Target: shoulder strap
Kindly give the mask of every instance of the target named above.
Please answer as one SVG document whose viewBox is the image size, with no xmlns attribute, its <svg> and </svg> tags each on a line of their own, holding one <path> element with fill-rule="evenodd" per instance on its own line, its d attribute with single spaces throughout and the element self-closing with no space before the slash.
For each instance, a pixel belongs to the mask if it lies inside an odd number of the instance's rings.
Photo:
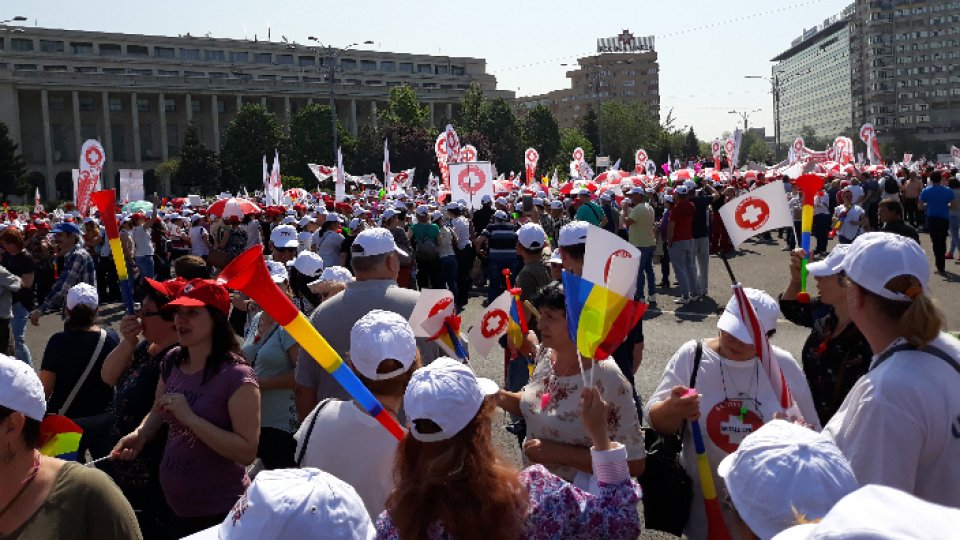
<svg viewBox="0 0 960 540">
<path fill-rule="evenodd" d="M 703 345 L 702 340 L 698 340 L 697 342 L 694 359 L 693 367 L 689 381 L 688 388 L 695 388 L 699 367 L 700 366 L 703 354 Z M 680 436 L 682 440 L 684 433 L 687 423 L 686 419 L 681 425 Z"/>
<path fill-rule="evenodd" d="M 327 398 L 321 401 L 308 427 L 308 429 L 303 439 L 296 461 L 297 467 L 302 467 L 302 463 L 308 443 L 310 439 L 318 417 L 323 408 L 333 399 L 331 398 Z"/>
<path fill-rule="evenodd" d="M 927 346 L 922 348 L 918 348 L 906 343 L 894 347 L 886 351 L 878 357 L 874 363 L 869 367 L 871 371 L 877 367 L 895 353 L 904 350 L 917 350 L 939 358 L 945 361 L 960 374 L 960 364 L 946 352 L 933 346 Z"/>
<path fill-rule="evenodd" d="M 89 375 L 104 346 L 107 333 L 103 328 L 100 332 L 98 343 L 88 363 L 80 377 L 69 394 L 57 414 L 65 416 L 80 389 Z"/>
</svg>

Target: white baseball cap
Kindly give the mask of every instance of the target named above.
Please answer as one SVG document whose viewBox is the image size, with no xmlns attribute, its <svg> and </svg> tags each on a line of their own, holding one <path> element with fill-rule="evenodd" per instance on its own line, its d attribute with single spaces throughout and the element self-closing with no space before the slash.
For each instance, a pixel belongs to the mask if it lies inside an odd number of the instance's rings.
<svg viewBox="0 0 960 540">
<path fill-rule="evenodd" d="M 605 191 L 600 197 L 601 200 L 606 201 L 612 201 L 613 197 L 612 193 L 609 191 Z"/>
<path fill-rule="evenodd" d="M 957 525 L 960 521 L 960 510 L 928 502 L 902 491 L 886 486 L 871 484 L 857 490 L 841 499 L 819 523 L 797 525 L 776 535 L 773 540 L 877 540 L 935 539 L 956 538 Z"/>
<path fill-rule="evenodd" d="M 199 214 L 195 214 L 191 215 L 191 222 L 195 223 L 199 221 L 203 218 L 203 216 Z"/>
<path fill-rule="evenodd" d="M 279 262 L 271 260 L 267 260 L 266 263 L 271 279 L 276 283 L 282 283 L 288 280 L 289 276 L 285 265 Z"/>
<path fill-rule="evenodd" d="M 427 366 L 416 370 L 412 376 L 404 396 L 404 408 L 411 427 L 410 434 L 416 439 L 422 442 L 432 442 L 450 439 L 470 423 L 479 411 L 485 397 L 496 393 L 500 387 L 490 379 L 476 377 L 469 367 L 448 357 L 442 357 L 435 360 Z M 417 420 L 430 420 L 441 429 L 438 433 L 421 433 L 418 429 Z"/>
<path fill-rule="evenodd" d="M 287 215 L 282 219 L 281 224 L 286 225 L 293 225 L 299 223 L 294 215 Z"/>
<path fill-rule="evenodd" d="M 328 281 L 344 283 L 354 282 L 355 278 L 347 268 L 342 266 L 331 266 L 323 269 L 322 273 L 318 279 L 307 285 L 314 285 L 324 281 Z"/>
<path fill-rule="evenodd" d="M 591 193 L 589 189 L 585 188 L 580 188 L 578 191 L 577 189 L 575 195 L 582 196 L 587 195 L 587 196 L 591 195 Z"/>
<path fill-rule="evenodd" d="M 312 251 L 303 251 L 293 260 L 288 262 L 287 267 L 292 266 L 303 275 L 314 278 L 320 275 L 324 268 L 324 263 L 321 257 Z"/>
<path fill-rule="evenodd" d="M 393 208 L 388 208 L 382 213 L 381 218 L 381 222 L 383 222 L 388 221 L 388 220 L 393 218 L 397 213 Z"/>
<path fill-rule="evenodd" d="M 590 225 L 587 221 L 572 221 L 560 229 L 559 238 L 558 242 L 560 247 L 573 246 L 571 245 L 585 244 Z"/>
<path fill-rule="evenodd" d="M 339 214 L 331 212 L 331 213 L 326 214 L 326 218 L 325 220 L 326 222 L 337 223 L 343 223 L 343 221 Z"/>
<path fill-rule="evenodd" d="M 538 250 L 543 248 L 546 244 L 547 237 L 545 232 L 541 225 L 533 223 L 526 223 L 519 228 L 517 233 L 519 243 L 524 247 L 531 250 Z"/>
<path fill-rule="evenodd" d="M 298 233 L 295 227 L 291 225 L 279 225 L 273 229 L 270 235 L 270 240 L 273 244 L 275 248 L 279 249 L 295 247 L 299 245 L 297 238 Z"/>
<path fill-rule="evenodd" d="M 810 275 L 816 277 L 824 277 L 837 274 L 843 270 L 843 262 L 846 254 L 849 250 L 851 244 L 837 244 L 831 251 L 827 257 L 819 261 L 807 264 L 807 270 Z"/>
<path fill-rule="evenodd" d="M 631 195 L 643 195 L 645 192 L 643 188 L 639 187 L 634 187 L 629 190 L 628 194 Z"/>
<path fill-rule="evenodd" d="M 420 204 L 422 205 L 417 206 L 416 211 L 415 211 L 417 215 L 426 215 L 430 213 L 430 207 L 424 204 Z"/>
<path fill-rule="evenodd" d="M 696 184 L 694 180 L 690 179 L 689 179 L 685 181 L 683 185 L 690 191 L 694 191 L 696 188 Z"/>
<path fill-rule="evenodd" d="M 563 202 L 560 200 L 553 200 L 555 201 L 551 201 L 550 206 L 551 209 L 562 209 L 563 207 Z"/>
<path fill-rule="evenodd" d="M 902 275 L 913 275 L 920 283 L 921 288 L 926 290 L 930 275 L 930 266 L 922 248 L 913 240 L 897 234 L 882 232 L 870 232 L 857 237 L 851 245 L 843 261 L 843 269 L 850 280 L 871 292 L 887 299 L 908 302 L 912 300 L 905 294 L 892 291 L 885 286 L 892 278 Z"/>
<path fill-rule="evenodd" d="M 791 422 L 775 418 L 744 438 L 736 451 L 726 456 L 717 467 L 717 474 L 725 480 L 725 484 L 737 511 L 751 530 L 761 538 L 770 538 L 794 524 L 796 512 L 811 520 L 822 519 L 840 499 L 858 489 L 859 485 L 849 462 L 831 438 Z"/>
<path fill-rule="evenodd" d="M 496 210 L 493 215 L 494 219 L 501 220 L 505 220 L 509 219 L 509 217 L 507 213 L 502 210 Z"/>
<path fill-rule="evenodd" d="M 329 473 L 313 468 L 289 468 L 262 471 L 256 477 L 222 523 L 187 537 L 188 540 L 268 540 L 294 538 L 321 538 L 333 540 L 373 539 L 377 534 L 362 500 L 353 487 Z"/>
<path fill-rule="evenodd" d="M 770 295 L 763 291 L 751 288 L 743 288 L 744 292 L 754 309 L 761 326 L 761 331 L 765 333 L 775 329 L 780 312 L 778 303 Z M 754 343 L 751 331 L 747 325 L 741 320 L 739 306 L 736 296 L 732 296 L 725 308 L 717 323 L 717 328 L 728 333 L 743 343 L 750 344 Z"/>
<path fill-rule="evenodd" d="M 375 227 L 363 231 L 357 235 L 351 247 L 352 258 L 356 258 L 379 255 L 394 252 L 406 257 L 406 252 L 398 248 L 396 244 L 392 233 L 387 229 L 380 227 Z"/>
<path fill-rule="evenodd" d="M 99 306 L 98 290 L 95 287 L 87 283 L 78 283 L 69 289 L 66 296 L 66 309 L 71 310 L 81 304 L 96 310 Z"/>
<path fill-rule="evenodd" d="M 486 194 L 481 197 L 481 202 L 482 204 L 486 204 L 492 202 L 492 196 L 488 194 Z"/>
<path fill-rule="evenodd" d="M 353 366 L 361 375 L 371 380 L 384 380 L 396 377 L 406 372 L 414 363 L 417 351 L 416 340 L 412 327 L 400 314 L 382 310 L 374 310 L 369 312 L 355 323 L 350 334 L 350 360 Z M 398 360 L 403 366 L 389 373 L 378 373 L 378 368 L 383 361 L 389 359 Z"/>
<path fill-rule="evenodd" d="M 686 195 L 688 192 L 688 188 L 684 185 L 679 185 L 681 186 L 677 186 L 674 190 L 675 195 Z"/>
<path fill-rule="evenodd" d="M 27 364 L 19 360 L 0 354 L 0 406 L 19 412 L 32 419 L 42 421 L 46 411 L 46 401 L 43 387 L 36 372 Z"/>
<path fill-rule="evenodd" d="M 307 216 L 303 216 L 300 220 L 298 225 L 302 228 L 306 226 L 306 225 L 310 223 L 314 223 L 316 221 L 313 217 Z"/>
<path fill-rule="evenodd" d="M 550 258 L 547 262 L 550 264 L 562 264 L 561 251 L 558 247 L 558 249 L 553 250 Z"/>
</svg>

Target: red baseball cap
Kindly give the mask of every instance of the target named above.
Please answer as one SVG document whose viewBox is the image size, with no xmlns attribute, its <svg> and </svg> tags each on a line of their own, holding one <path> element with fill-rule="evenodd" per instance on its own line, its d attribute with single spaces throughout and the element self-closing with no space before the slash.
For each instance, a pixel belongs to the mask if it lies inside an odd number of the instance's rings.
<svg viewBox="0 0 960 540">
<path fill-rule="evenodd" d="M 154 290 L 164 296 L 172 299 L 178 297 L 182 290 L 187 284 L 186 280 L 180 278 L 167 280 L 162 282 L 157 281 L 150 278 L 145 278 L 146 283 Z"/>
<path fill-rule="evenodd" d="M 178 297 L 166 304 L 165 309 L 174 306 L 199 307 L 212 306 L 228 316 L 230 308 L 230 295 L 226 288 L 214 280 L 197 278 L 186 283 L 181 290 Z"/>
</svg>

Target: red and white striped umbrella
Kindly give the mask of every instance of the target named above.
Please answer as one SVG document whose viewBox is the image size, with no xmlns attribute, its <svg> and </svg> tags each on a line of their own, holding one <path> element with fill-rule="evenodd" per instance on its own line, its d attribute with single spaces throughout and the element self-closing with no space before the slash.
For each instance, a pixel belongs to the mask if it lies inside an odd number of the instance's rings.
<svg viewBox="0 0 960 540">
<path fill-rule="evenodd" d="M 594 177 L 594 182 L 598 184 L 608 183 L 611 184 L 618 184 L 624 178 L 628 177 L 629 173 L 625 171 L 615 170 L 609 170 L 602 173 L 595 178 Z"/>
<path fill-rule="evenodd" d="M 238 198 L 229 198 L 224 204 L 222 210 L 222 216 L 224 219 L 232 217 L 236 217 L 241 218 L 246 215 L 260 213 L 261 209 L 250 200 Z"/>
<path fill-rule="evenodd" d="M 686 167 L 685 169 L 680 169 L 670 174 L 670 179 L 675 182 L 679 181 L 681 182 L 692 179 L 695 175 L 695 171 Z"/>
</svg>

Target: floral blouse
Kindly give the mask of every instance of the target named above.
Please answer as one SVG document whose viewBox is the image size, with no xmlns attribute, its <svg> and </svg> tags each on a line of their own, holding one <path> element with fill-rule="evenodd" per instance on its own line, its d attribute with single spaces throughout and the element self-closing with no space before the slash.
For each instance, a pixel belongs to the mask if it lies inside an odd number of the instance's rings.
<svg viewBox="0 0 960 540">
<path fill-rule="evenodd" d="M 802 347 L 801 362 L 820 421 L 824 426 L 837 411 L 850 390 L 861 376 L 867 372 L 873 355 L 868 343 L 855 324 L 851 322 L 836 336 L 831 338 L 839 321 L 830 306 L 814 299 L 808 304 L 780 299 L 780 308 L 785 318 L 796 324 L 813 329 Z"/>
<path fill-rule="evenodd" d="M 626 449 L 620 445 L 607 451 L 591 451 L 594 471 L 598 479 L 599 493 L 595 495 L 577 488 L 538 465 L 531 466 L 519 473 L 520 479 L 528 493 L 528 509 L 520 537 L 524 539 L 636 539 L 642 531 L 636 507 L 641 494 L 639 486 L 629 478 Z M 377 539 L 400 539 L 388 513 L 384 511 L 376 521 Z M 429 529 L 429 540 L 446 540 L 452 538 L 444 530 L 442 523 L 437 522 Z"/>
<path fill-rule="evenodd" d="M 590 439 L 582 425 L 580 411 L 580 395 L 584 384 L 580 373 L 569 376 L 558 376 L 554 373 L 551 360 L 553 355 L 552 349 L 541 347 L 537 354 L 535 370 L 530 380 L 521 392 L 520 408 L 526 423 L 528 439 L 540 439 L 588 448 L 592 445 Z M 630 385 L 612 358 L 594 363 L 593 380 L 604 400 L 609 404 L 608 425 L 610 439 L 625 445 L 628 460 L 645 459 L 645 451 L 641 426 Z M 579 471 L 569 466 L 551 464 L 546 467 L 554 474 L 570 482 L 574 482 Z M 578 486 L 585 486 L 577 481 Z"/>
</svg>

